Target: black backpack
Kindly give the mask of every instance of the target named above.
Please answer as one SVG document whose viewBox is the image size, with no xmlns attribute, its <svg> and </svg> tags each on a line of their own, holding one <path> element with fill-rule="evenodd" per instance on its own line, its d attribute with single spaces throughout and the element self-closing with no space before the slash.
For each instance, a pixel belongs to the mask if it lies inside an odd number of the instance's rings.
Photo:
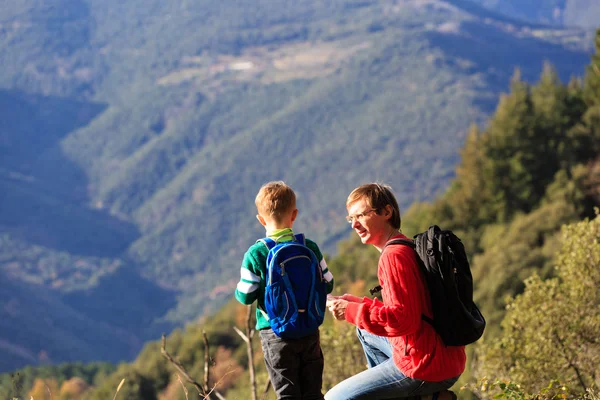
<svg viewBox="0 0 600 400">
<path fill-rule="evenodd" d="M 451 230 L 442 230 L 435 225 L 430 227 L 427 231 L 414 236 L 414 242 L 400 239 L 390 241 L 386 245 L 408 245 L 416 251 L 419 264 L 424 274 L 430 294 L 434 320 L 422 314 L 422 319 L 431 324 L 447 346 L 460 346 L 467 345 L 476 341 L 482 336 L 486 323 L 484 317 L 473 301 L 473 282 L 469 264 L 462 241 Z"/>
</svg>

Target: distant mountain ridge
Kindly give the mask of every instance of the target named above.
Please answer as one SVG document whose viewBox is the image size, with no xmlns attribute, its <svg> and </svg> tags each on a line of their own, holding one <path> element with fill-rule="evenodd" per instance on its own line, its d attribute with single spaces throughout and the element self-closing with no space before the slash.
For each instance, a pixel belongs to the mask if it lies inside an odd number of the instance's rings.
<svg viewBox="0 0 600 400">
<path fill-rule="evenodd" d="M 131 334 L 132 347 L 96 347 L 82 359 L 130 357 L 136 346 L 164 330 L 211 312 L 232 295 L 243 251 L 263 234 L 255 220 L 253 198 L 262 182 L 283 178 L 297 190 L 300 214 L 296 229 L 308 233 L 329 253 L 348 232 L 343 201 L 351 189 L 364 181 L 381 180 L 393 185 L 404 209 L 415 200 L 429 199 L 444 189 L 453 173 L 458 151 L 470 122 L 482 123 L 495 106 L 498 93 L 505 90 L 516 66 L 527 80 L 537 79 L 545 59 L 553 63 L 564 80 L 581 73 L 588 60 L 585 32 L 534 27 L 464 8 L 461 1 L 348 1 L 265 2 L 258 7 L 253 1 L 179 3 L 151 0 L 144 3 L 61 0 L 61 7 L 42 13 L 31 0 L 15 4 L 2 0 L 0 59 L 6 70 L 0 78 L 0 114 L 5 122 L 0 134 L 0 235 L 0 269 L 13 279 L 41 286 L 53 300 L 96 323 Z M 16 331 L 0 338 L 38 354 L 44 349 L 52 362 L 68 359 L 50 325 L 18 343 Z M 0 370 L 30 364 L 31 358 L 14 358 Z M 11 321 L 16 326 L 27 326 L 28 313 L 20 313 Z"/>
<path fill-rule="evenodd" d="M 551 24 L 556 24 L 568 27 L 581 27 L 589 29 L 594 29 L 598 28 L 600 19 L 600 3 L 594 0 L 532 0 L 528 1 L 514 0 L 472 0 L 486 7 L 510 16 L 533 22 L 537 22 Z"/>
</svg>

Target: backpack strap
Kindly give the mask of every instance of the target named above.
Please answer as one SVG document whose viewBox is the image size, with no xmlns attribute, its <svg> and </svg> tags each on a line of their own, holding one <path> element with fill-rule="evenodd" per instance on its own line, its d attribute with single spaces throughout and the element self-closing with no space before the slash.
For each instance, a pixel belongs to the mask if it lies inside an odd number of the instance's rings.
<svg viewBox="0 0 600 400">
<path fill-rule="evenodd" d="M 389 245 L 405 245 L 412 248 L 416 253 L 417 249 L 417 246 L 415 242 L 410 240 L 402 239 L 395 239 L 386 243 L 382 251 Z M 433 319 L 422 313 L 421 318 L 426 322 L 435 327 Z M 426 279 L 426 272 L 418 253 L 417 256 L 417 262 L 420 268 L 425 274 L 423 277 Z M 382 290 L 382 287 L 379 285 L 369 290 L 372 295 Z M 434 226 L 429 228 L 427 237 L 433 238 L 434 230 Z M 433 245 L 432 241 L 428 240 L 427 246 L 428 252 L 433 251 Z"/>
<path fill-rule="evenodd" d="M 405 245 L 410 247 L 414 249 L 416 248 L 414 241 L 403 239 L 395 239 L 386 243 L 382 251 L 388 246 L 391 245 Z"/>
<path fill-rule="evenodd" d="M 257 240 L 257 242 L 262 242 L 267 248 L 269 250 L 276 246 L 277 242 L 269 237 L 265 237 L 265 238 Z"/>
<path fill-rule="evenodd" d="M 265 238 L 257 240 L 257 242 L 261 242 L 262 243 L 266 246 L 269 251 L 274 247 L 275 247 L 276 243 L 274 240 L 268 237 L 265 237 Z M 269 318 L 267 314 L 257 303 L 257 308 L 262 314 L 264 318 L 269 322 Z"/>
<path fill-rule="evenodd" d="M 305 235 L 301 233 L 294 235 L 295 240 L 300 243 L 304 245 L 306 245 Z"/>
<path fill-rule="evenodd" d="M 410 240 L 400 239 L 395 239 L 386 243 L 382 250 L 382 254 L 383 252 L 387 246 L 392 245 L 405 245 L 410 247 L 416 250 L 416 246 L 414 242 Z M 381 285 L 378 285 L 368 290 L 372 296 L 376 293 L 380 292 L 382 289 Z"/>
</svg>

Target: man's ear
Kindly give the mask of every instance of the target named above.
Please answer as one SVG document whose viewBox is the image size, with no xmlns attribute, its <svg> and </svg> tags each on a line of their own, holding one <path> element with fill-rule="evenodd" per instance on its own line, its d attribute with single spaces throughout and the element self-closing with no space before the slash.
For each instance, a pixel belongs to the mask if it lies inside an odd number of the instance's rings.
<svg viewBox="0 0 600 400">
<path fill-rule="evenodd" d="M 257 214 L 256 217 L 259 222 L 263 227 L 266 226 L 266 222 L 264 218 L 259 214 Z"/>
<path fill-rule="evenodd" d="M 391 218 L 391 217 L 393 213 L 392 206 L 388 204 L 384 208 L 384 216 L 387 217 Z"/>
<path fill-rule="evenodd" d="M 294 222 L 297 217 L 298 213 L 298 209 L 294 209 L 291 215 L 291 221 Z"/>
</svg>

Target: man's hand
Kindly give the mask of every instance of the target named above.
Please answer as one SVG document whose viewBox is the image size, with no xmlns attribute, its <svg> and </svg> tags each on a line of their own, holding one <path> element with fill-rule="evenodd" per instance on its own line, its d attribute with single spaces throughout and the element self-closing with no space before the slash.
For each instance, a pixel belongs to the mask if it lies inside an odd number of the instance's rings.
<svg viewBox="0 0 600 400">
<path fill-rule="evenodd" d="M 335 319 L 338 320 L 345 320 L 345 315 L 348 301 L 344 300 L 340 298 L 335 299 L 327 301 L 327 306 Z"/>
</svg>

